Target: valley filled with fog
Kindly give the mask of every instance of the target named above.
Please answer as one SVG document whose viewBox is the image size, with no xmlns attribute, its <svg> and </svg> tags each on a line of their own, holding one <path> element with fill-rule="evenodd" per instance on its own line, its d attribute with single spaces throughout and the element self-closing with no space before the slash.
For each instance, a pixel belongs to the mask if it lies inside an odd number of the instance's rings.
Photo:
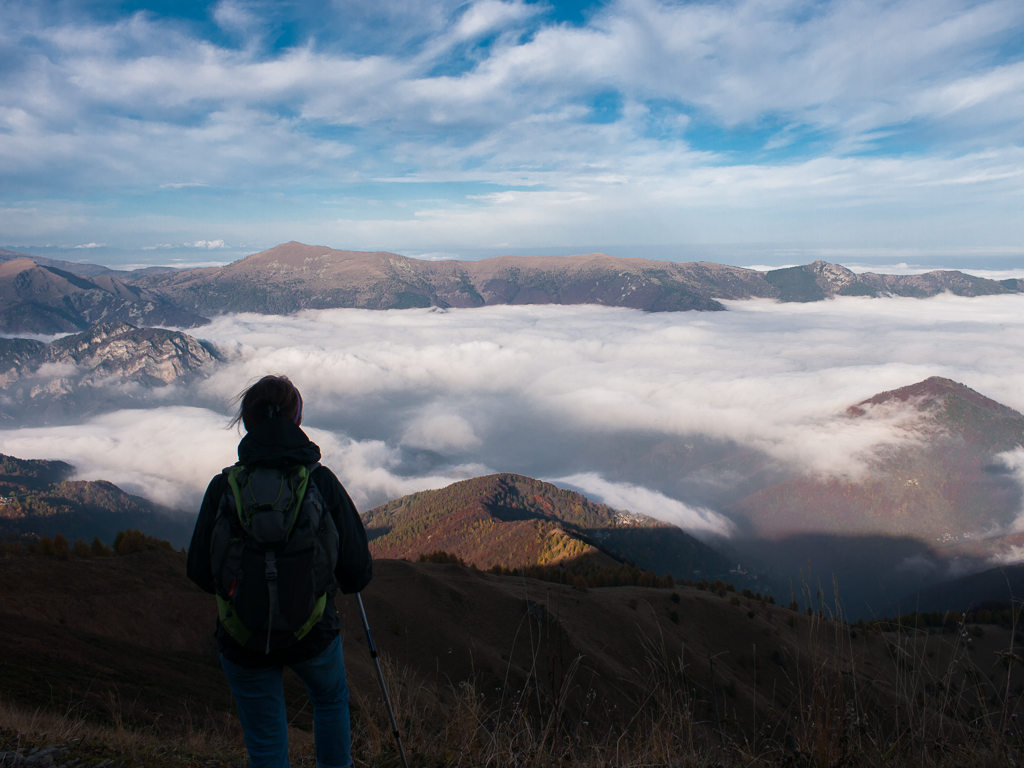
<svg viewBox="0 0 1024 768">
<path fill-rule="evenodd" d="M 781 304 L 771 301 L 730 302 L 728 313 L 651 313 L 591 306 L 494 307 L 462 310 L 322 310 L 289 316 L 233 315 L 220 317 L 195 335 L 219 349 L 223 360 L 191 388 L 164 387 L 155 407 L 122 409 L 63 426 L 10 429 L 0 432 L 0 452 L 27 458 L 58 458 L 75 464 L 82 479 L 108 479 L 133 492 L 192 514 L 211 475 L 233 462 L 238 433 L 227 428 L 232 398 L 253 379 L 268 372 L 289 374 L 304 393 L 305 425 L 362 510 L 406 493 L 493 471 L 512 471 L 573 486 L 595 499 L 671 521 L 697 534 L 731 535 L 738 526 L 719 511 L 743 490 L 743 469 L 756 455 L 760 472 L 859 477 L 866 459 L 885 446 L 916 438 L 906 428 L 907 413 L 879 411 L 870 420 L 850 420 L 845 409 L 875 394 L 938 375 L 959 381 L 1010 407 L 1024 411 L 1024 296 L 961 298 L 945 295 L 927 300 L 847 298 L 809 304 Z"/>
</svg>

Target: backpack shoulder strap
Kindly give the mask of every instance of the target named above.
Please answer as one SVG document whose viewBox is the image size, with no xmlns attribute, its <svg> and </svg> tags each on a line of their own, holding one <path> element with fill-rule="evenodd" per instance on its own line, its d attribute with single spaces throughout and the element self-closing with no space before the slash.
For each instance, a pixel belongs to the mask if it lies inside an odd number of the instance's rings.
<svg viewBox="0 0 1024 768">
<path fill-rule="evenodd" d="M 246 469 L 242 464 L 237 464 L 224 470 L 228 484 L 234 499 L 236 512 L 240 523 L 245 527 L 246 522 L 243 516 L 242 501 L 242 497 L 237 478 L 239 473 Z"/>
</svg>

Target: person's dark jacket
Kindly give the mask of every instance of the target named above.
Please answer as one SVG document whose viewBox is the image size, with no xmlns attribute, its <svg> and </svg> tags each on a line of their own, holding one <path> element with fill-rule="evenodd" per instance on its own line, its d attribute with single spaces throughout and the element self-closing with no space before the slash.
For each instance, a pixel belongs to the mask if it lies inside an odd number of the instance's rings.
<svg viewBox="0 0 1024 768">
<path fill-rule="evenodd" d="M 339 534 L 339 553 L 335 574 L 337 583 L 343 593 L 360 592 L 372 578 L 372 561 L 363 524 L 353 503 L 339 480 L 328 468 L 320 466 L 312 472 L 311 477 L 333 518 Z M 299 464 L 310 465 L 318 462 L 321 456 L 320 450 L 297 425 L 285 418 L 275 417 L 262 422 L 245 435 L 238 445 L 239 463 L 246 466 L 290 467 Z M 304 661 L 321 653 L 338 636 L 339 624 L 333 594 L 330 594 L 321 620 L 307 635 L 293 645 L 266 654 L 240 646 L 217 621 L 216 635 L 222 653 L 231 661 L 249 667 L 277 666 Z M 219 504 L 225 493 L 231 493 L 223 472 L 212 479 L 204 497 L 188 552 L 187 576 L 206 592 L 215 593 L 211 559 L 211 538 Z"/>
</svg>

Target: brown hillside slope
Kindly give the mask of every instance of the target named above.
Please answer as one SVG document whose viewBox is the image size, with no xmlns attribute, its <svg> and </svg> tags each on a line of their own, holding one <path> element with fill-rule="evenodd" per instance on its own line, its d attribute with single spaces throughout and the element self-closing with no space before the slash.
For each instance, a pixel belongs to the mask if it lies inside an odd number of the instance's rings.
<svg viewBox="0 0 1024 768">
<path fill-rule="evenodd" d="M 415 559 L 421 555 L 442 549 L 484 569 L 497 565 L 512 568 L 534 565 L 569 565 L 587 557 L 594 567 L 606 567 L 625 560 L 663 576 L 692 577 L 694 571 L 711 575 L 727 571 L 729 563 L 716 551 L 674 526 L 592 502 L 579 493 L 521 475 L 502 473 L 460 481 L 441 489 L 420 492 L 399 498 L 365 513 L 364 520 L 375 556 Z"/>
<path fill-rule="evenodd" d="M 118 321 L 141 325 L 172 325 L 192 327 L 209 323 L 205 318 L 178 308 L 155 293 L 126 283 L 117 277 L 104 275 L 92 279 L 51 267 L 40 266 L 26 257 L 0 263 L 0 331 L 7 333 L 29 332 L 42 334 L 80 331 L 96 323 Z"/>
<path fill-rule="evenodd" d="M 1010 475 L 998 471 L 994 456 L 1024 444 L 1024 416 L 957 382 L 936 376 L 921 382 L 875 396 L 847 409 L 850 419 L 871 419 L 874 409 L 901 410 L 916 418 L 908 428 L 917 440 L 906 447 L 889 450 L 872 461 L 868 475 L 859 479 L 819 479 L 805 476 L 789 479 L 744 498 L 731 511 L 749 520 L 760 534 L 775 538 L 799 532 L 874 533 L 916 536 L 932 543 L 951 544 L 996 526 L 1007 525 L 1019 509 L 1021 490 Z"/>
</svg>

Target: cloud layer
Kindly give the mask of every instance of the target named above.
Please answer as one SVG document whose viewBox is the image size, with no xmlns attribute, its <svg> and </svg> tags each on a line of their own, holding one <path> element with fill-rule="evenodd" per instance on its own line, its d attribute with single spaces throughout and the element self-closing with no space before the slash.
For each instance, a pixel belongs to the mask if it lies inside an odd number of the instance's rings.
<svg viewBox="0 0 1024 768">
<path fill-rule="evenodd" d="M 241 315 L 219 317 L 200 331 L 228 357 L 209 378 L 184 391 L 169 392 L 158 409 L 120 411 L 74 426 L 0 431 L 0 452 L 28 458 L 60 458 L 76 464 L 84 478 L 106 478 L 164 503 L 194 510 L 211 475 L 233 461 L 237 434 L 226 429 L 231 398 L 257 377 L 273 372 L 290 375 L 305 395 L 305 425 L 362 509 L 406 493 L 493 471 L 512 471 L 543 478 L 562 478 L 603 500 L 699 531 L 723 534 L 731 526 L 719 513 L 743 491 L 753 456 L 760 471 L 857 474 L 877 446 L 908 439 L 898 413 L 851 421 L 844 409 L 875 394 L 937 375 L 955 379 L 1006 405 L 1024 411 L 1024 296 L 965 298 L 944 295 L 929 300 L 848 298 L 810 304 L 780 304 L 768 301 L 731 302 L 728 312 L 654 314 L 589 306 L 491 307 L 471 310 L 311 311 L 288 317 Z"/>
</svg>

